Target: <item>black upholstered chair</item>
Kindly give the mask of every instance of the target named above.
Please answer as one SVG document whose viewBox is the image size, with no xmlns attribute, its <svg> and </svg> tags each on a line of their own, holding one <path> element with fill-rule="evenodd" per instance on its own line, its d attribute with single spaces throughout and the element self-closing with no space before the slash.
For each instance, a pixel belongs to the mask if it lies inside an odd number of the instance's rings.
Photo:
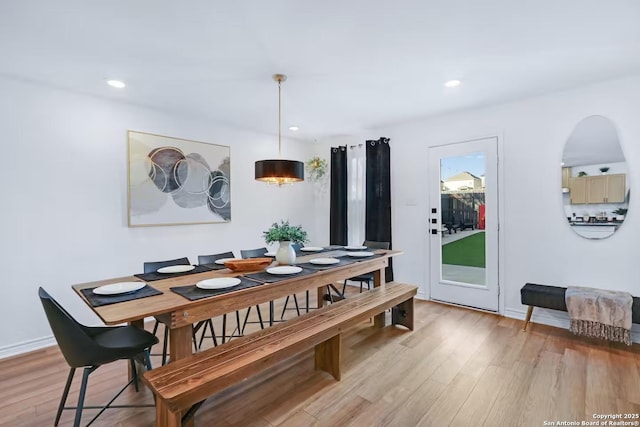
<svg viewBox="0 0 640 427">
<path fill-rule="evenodd" d="M 259 258 L 264 257 L 264 255 L 267 251 L 267 247 L 263 247 L 259 248 L 246 250 L 241 250 L 241 255 L 243 259 L 252 258 Z"/>
<path fill-rule="evenodd" d="M 201 265 L 210 264 L 214 264 L 217 260 L 221 259 L 230 258 L 235 258 L 235 256 L 233 252 L 223 252 L 225 253 L 221 253 L 209 255 L 202 255 L 198 256 L 198 264 Z"/>
<path fill-rule="evenodd" d="M 202 255 L 198 256 L 198 265 L 214 264 L 218 259 L 235 258 L 233 251 L 209 255 Z M 236 311 L 236 326 L 237 334 L 234 334 L 235 330 L 227 337 L 229 338 L 233 338 L 240 337 L 242 331 L 239 311 Z M 212 323 L 207 323 L 204 328 L 197 347 L 201 347 L 204 338 L 206 333 L 207 327 L 210 327 L 211 336 L 214 338 L 215 334 Z M 223 314 L 222 337 L 222 343 L 226 343 L 227 336 L 226 333 L 227 313 Z M 214 345 L 216 342 L 214 339 Z"/>
<path fill-rule="evenodd" d="M 363 284 L 366 282 L 369 290 L 373 281 L 373 273 L 367 273 L 365 274 L 350 278 L 344 281 L 342 291 L 342 296 L 344 296 L 346 289 L 347 280 L 355 281 L 360 282 L 360 294 L 363 290 Z M 381 249 L 388 250 L 390 245 L 389 242 L 364 241 L 362 245 L 367 247 L 367 249 Z"/>
<path fill-rule="evenodd" d="M 299 317 L 300 313 L 300 308 L 298 303 L 297 296 L 293 293 L 293 297 L 295 308 L 288 308 L 288 304 L 290 299 L 290 295 L 286 297 L 283 309 L 281 315 L 281 320 L 283 319 L 285 314 L 286 310 L 291 310 L 295 309 Z M 296 243 L 290 245 L 294 250 L 297 254 L 302 246 L 303 245 Z M 309 297 L 309 291 L 306 291 L 306 301 L 308 306 Z M 306 310 L 308 313 L 309 308 L 307 305 Z"/>
<path fill-rule="evenodd" d="M 246 250 L 241 250 L 241 255 L 243 259 L 254 258 L 259 258 L 264 257 L 264 255 L 267 251 L 267 247 L 263 247 L 259 248 Z M 248 322 L 249 315 L 252 307 L 248 307 L 242 327 L 241 333 L 242 335 L 247 324 L 252 323 L 259 323 L 261 328 L 264 329 L 264 324 L 261 312 L 259 305 L 255 306 L 259 321 L 257 322 Z M 270 301 L 270 308 L 273 304 L 273 301 Z"/>
<path fill-rule="evenodd" d="M 88 327 L 79 323 L 40 286 L 39 296 L 54 336 L 64 357 L 70 368 L 67 380 L 60 402 L 54 423 L 56 427 L 64 409 L 76 409 L 74 427 L 80 426 L 83 409 L 101 409 L 88 424 L 90 424 L 107 409 L 112 406 L 112 403 L 132 382 L 138 392 L 138 375 L 135 361 L 140 360 L 148 369 L 152 369 L 148 350 L 159 341 L 153 334 L 133 326 L 103 327 Z M 129 359 L 133 377 L 115 396 L 106 406 L 84 406 L 84 402 L 89 375 L 101 366 L 114 361 Z M 77 406 L 73 407 L 65 407 L 66 402 L 76 368 L 84 368 Z M 126 407 L 155 406 L 151 405 L 117 405 L 118 408 Z"/>
<path fill-rule="evenodd" d="M 143 267 L 144 274 L 154 272 L 161 268 L 176 265 L 190 265 L 190 260 L 186 257 L 171 260 L 150 262 L 144 262 Z M 165 325 L 162 355 L 162 365 L 165 365 L 167 361 L 169 334 L 169 328 Z M 197 331 L 201 328 L 208 325 L 207 320 L 194 325 L 193 338 L 194 346 L 197 352 L 198 347 L 195 336 Z M 152 333 L 156 336 L 159 325 L 162 323 L 156 318 Z M 218 345 L 215 341 L 215 333 L 214 336 L 214 344 Z M 213 326 L 211 323 L 211 327 L 213 330 Z"/>
</svg>

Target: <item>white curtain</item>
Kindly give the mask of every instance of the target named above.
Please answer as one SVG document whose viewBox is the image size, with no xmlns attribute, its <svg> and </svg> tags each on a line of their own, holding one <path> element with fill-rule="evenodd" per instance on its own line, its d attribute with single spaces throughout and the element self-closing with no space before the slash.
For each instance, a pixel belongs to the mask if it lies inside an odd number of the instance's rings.
<svg viewBox="0 0 640 427">
<path fill-rule="evenodd" d="M 366 179 L 366 166 L 365 168 L 366 156 L 364 144 L 357 144 L 359 145 L 349 146 L 347 153 L 347 211 L 348 241 L 349 245 L 361 245 L 365 239 L 365 211 L 366 205 L 365 201 Z"/>
</svg>

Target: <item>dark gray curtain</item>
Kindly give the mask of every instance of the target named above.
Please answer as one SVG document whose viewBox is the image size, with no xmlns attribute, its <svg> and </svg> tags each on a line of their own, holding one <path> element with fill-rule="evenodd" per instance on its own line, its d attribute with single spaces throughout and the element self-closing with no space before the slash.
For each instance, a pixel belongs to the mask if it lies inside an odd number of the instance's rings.
<svg viewBox="0 0 640 427">
<path fill-rule="evenodd" d="M 366 207 L 365 234 L 366 240 L 389 242 L 391 250 L 392 246 L 391 212 L 390 154 L 389 138 L 382 137 L 377 140 L 368 140 L 366 146 Z M 389 266 L 386 270 L 386 282 L 393 281 L 392 259 L 389 259 Z"/>
<path fill-rule="evenodd" d="M 330 199 L 330 244 L 335 245 L 348 245 L 347 220 L 347 155 L 346 146 L 331 147 L 331 161 L 330 170 L 331 176 Z"/>
</svg>

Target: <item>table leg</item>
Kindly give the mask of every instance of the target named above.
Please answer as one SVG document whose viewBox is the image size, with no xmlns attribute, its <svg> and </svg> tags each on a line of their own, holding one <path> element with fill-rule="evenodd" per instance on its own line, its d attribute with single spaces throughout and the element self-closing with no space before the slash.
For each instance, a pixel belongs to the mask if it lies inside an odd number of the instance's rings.
<svg viewBox="0 0 640 427">
<path fill-rule="evenodd" d="M 191 346 L 192 338 L 192 325 L 190 324 L 182 327 L 170 329 L 169 351 L 170 355 L 170 361 L 175 361 L 186 357 L 192 354 Z"/>
<path fill-rule="evenodd" d="M 317 288 L 317 308 L 322 308 L 325 304 L 324 296 L 326 285 L 324 285 Z"/>
<path fill-rule="evenodd" d="M 129 322 L 129 325 L 137 327 L 140 329 L 144 329 L 144 319 L 140 319 L 133 321 Z M 133 374 L 132 368 L 130 364 L 128 364 L 128 378 L 129 380 L 133 378 Z M 139 370 L 141 376 L 142 372 L 142 371 Z"/>
<path fill-rule="evenodd" d="M 385 284 L 385 269 L 384 267 L 381 269 L 373 272 L 374 284 L 374 288 L 379 287 Z M 382 312 L 374 317 L 374 327 L 379 328 L 386 326 L 386 312 Z"/>
</svg>

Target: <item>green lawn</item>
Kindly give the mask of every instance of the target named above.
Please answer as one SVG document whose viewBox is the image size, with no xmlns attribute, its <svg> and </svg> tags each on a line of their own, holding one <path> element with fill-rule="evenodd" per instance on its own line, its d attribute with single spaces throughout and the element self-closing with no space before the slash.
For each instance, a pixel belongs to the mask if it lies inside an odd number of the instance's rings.
<svg viewBox="0 0 640 427">
<path fill-rule="evenodd" d="M 446 264 L 479 267 L 485 268 L 485 232 L 480 232 L 442 246 L 442 263 Z"/>
</svg>

